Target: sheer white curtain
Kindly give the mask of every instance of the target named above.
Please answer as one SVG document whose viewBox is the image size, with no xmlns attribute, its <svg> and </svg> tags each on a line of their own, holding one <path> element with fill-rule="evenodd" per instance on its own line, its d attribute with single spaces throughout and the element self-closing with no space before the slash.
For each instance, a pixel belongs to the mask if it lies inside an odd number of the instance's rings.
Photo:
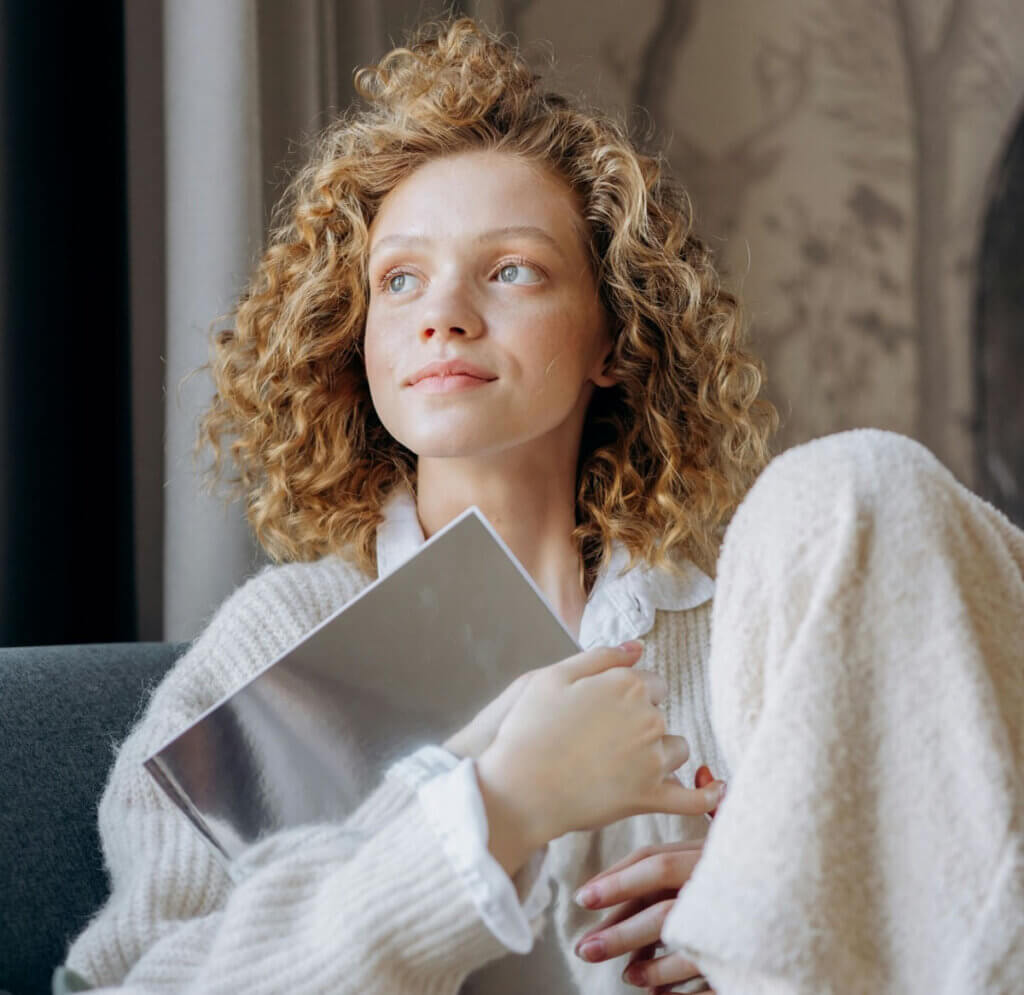
<svg viewBox="0 0 1024 995">
<path fill-rule="evenodd" d="M 250 535 L 240 502 L 229 506 L 200 493 L 200 476 L 190 457 L 198 418 L 214 391 L 208 373 L 181 380 L 208 360 L 208 330 L 216 317 L 229 311 L 260 255 L 271 210 L 303 154 L 305 143 L 353 99 L 352 73 L 404 40 L 408 29 L 448 8 L 479 16 L 489 23 L 515 28 L 522 0 L 192 0 L 162 0 L 165 219 L 166 229 L 166 337 L 162 378 L 164 393 L 163 476 L 157 489 L 154 468 L 157 433 L 152 395 L 162 381 L 153 364 L 135 371 L 135 460 L 139 484 L 138 573 L 143 638 L 190 640 L 228 594 L 268 559 Z M 133 222 L 134 347 L 138 356 L 152 356 L 154 316 L 142 313 L 154 294 L 140 275 L 155 258 L 145 244 L 156 225 Z M 146 195 L 159 196 L 159 184 L 145 177 L 150 160 L 134 155 L 133 219 L 145 218 Z M 155 13 L 159 0 L 146 0 L 129 21 L 129 35 L 150 37 L 143 10 Z M 159 550 L 155 507 L 163 501 L 163 551 Z M 148 126 L 141 103 L 132 124 L 137 134 Z M 157 621 L 161 585 L 163 625 Z M 136 65 L 133 76 L 143 78 L 145 69 Z"/>
<path fill-rule="evenodd" d="M 179 388 L 183 375 L 207 361 L 207 330 L 213 318 L 229 309 L 260 246 L 262 197 L 256 10 L 248 0 L 167 0 L 164 8 L 166 166 L 167 324 L 165 385 L 166 425 L 164 492 L 164 638 L 187 641 L 198 632 L 213 609 L 255 565 L 255 555 L 239 505 L 225 509 L 220 501 L 201 495 L 190 454 L 197 416 L 213 394 L 209 379 L 197 375 Z"/>
<path fill-rule="evenodd" d="M 163 7 L 166 198 L 166 319 L 163 598 L 163 639 L 188 640 L 202 629 L 212 612 L 236 586 L 268 560 L 250 535 L 240 502 L 225 509 L 221 501 L 202 494 L 191 456 L 197 420 L 214 392 L 207 372 L 180 383 L 187 373 L 207 361 L 209 324 L 232 307 L 261 251 L 269 213 L 301 156 L 303 143 L 351 100 L 353 68 L 376 58 L 431 5 L 402 2 L 379 3 L 309 0 L 281 3 L 274 0 L 165 0 Z"/>
</svg>

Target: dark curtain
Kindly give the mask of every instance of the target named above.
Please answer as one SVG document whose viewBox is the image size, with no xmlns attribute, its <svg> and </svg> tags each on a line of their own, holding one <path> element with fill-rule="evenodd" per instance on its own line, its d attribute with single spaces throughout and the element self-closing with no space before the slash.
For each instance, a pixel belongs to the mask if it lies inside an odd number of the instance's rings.
<svg viewBox="0 0 1024 995">
<path fill-rule="evenodd" d="M 41 5 L 18 0 L 0 0 L 0 428 L 4 464 L 0 468 L 0 646 L 130 641 L 137 637 L 133 548 L 123 12 L 120 3 Z"/>
</svg>

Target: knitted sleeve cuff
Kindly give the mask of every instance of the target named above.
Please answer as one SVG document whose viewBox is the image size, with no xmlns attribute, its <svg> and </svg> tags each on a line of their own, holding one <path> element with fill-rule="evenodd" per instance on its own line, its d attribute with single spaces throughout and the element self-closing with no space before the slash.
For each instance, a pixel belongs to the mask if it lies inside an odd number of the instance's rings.
<svg viewBox="0 0 1024 995">
<path fill-rule="evenodd" d="M 453 769 L 458 761 L 451 753 L 437 746 L 427 745 L 391 765 L 379 785 L 351 815 L 332 829 L 338 840 L 347 839 L 352 854 L 411 802 L 420 786 L 441 773 Z M 237 884 L 261 867 L 286 854 L 294 847 L 301 846 L 311 829 L 321 833 L 322 827 L 299 826 L 278 831 L 253 844 L 236 857 L 227 868 L 231 878 Z"/>
</svg>

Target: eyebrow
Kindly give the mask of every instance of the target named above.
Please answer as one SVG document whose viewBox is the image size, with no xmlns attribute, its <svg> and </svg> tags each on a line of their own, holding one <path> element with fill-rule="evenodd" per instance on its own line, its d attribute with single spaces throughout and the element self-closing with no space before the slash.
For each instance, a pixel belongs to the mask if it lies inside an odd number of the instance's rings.
<svg viewBox="0 0 1024 995">
<path fill-rule="evenodd" d="M 511 225 L 482 232 L 473 238 L 473 242 L 478 244 L 510 237 L 530 237 L 546 243 L 565 259 L 565 254 L 556 240 L 545 229 L 528 225 Z M 427 236 L 395 234 L 382 238 L 374 245 L 369 254 L 368 259 L 383 247 L 390 245 L 412 246 L 418 244 L 433 244 L 434 240 Z"/>
</svg>

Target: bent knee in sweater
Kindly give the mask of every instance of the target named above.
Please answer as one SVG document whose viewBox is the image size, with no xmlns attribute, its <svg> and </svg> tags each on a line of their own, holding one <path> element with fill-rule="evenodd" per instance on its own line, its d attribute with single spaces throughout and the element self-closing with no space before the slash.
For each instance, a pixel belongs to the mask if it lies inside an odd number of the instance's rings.
<svg viewBox="0 0 1024 995">
<path fill-rule="evenodd" d="M 806 535 L 810 529 L 849 520 L 851 513 L 861 520 L 870 518 L 902 528 L 913 528 L 913 523 L 945 514 L 951 506 L 953 496 L 965 492 L 945 466 L 926 447 L 903 435 L 875 429 L 858 429 L 830 435 L 795 447 L 776 457 L 760 475 L 738 511 L 734 525 L 739 528 L 766 528 L 792 530 L 794 539 Z"/>
</svg>

